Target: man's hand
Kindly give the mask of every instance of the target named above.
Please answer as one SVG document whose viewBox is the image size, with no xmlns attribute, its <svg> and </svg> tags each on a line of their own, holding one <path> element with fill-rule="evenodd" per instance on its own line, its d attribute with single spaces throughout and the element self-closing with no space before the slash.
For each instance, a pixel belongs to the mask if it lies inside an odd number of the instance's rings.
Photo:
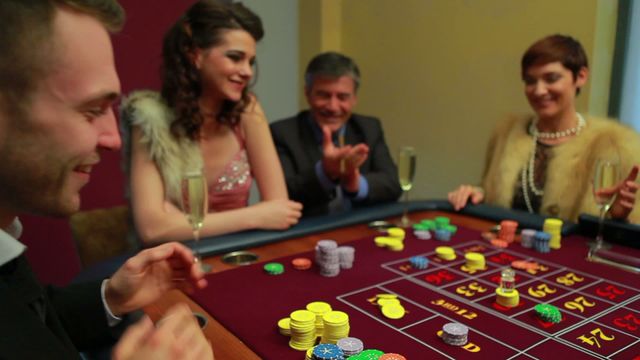
<svg viewBox="0 0 640 360">
<path fill-rule="evenodd" d="M 334 181 L 338 180 L 344 174 L 341 174 L 341 162 L 345 161 L 347 156 L 351 149 L 351 145 L 340 147 L 336 147 L 333 142 L 330 128 L 327 126 L 322 126 L 323 136 L 322 148 L 323 152 L 322 165 L 324 170 L 328 177 Z"/>
<path fill-rule="evenodd" d="M 189 308 L 183 304 L 179 304 L 169 309 L 164 319 L 160 320 L 155 328 L 149 317 L 145 317 L 137 323 L 128 328 L 114 348 L 112 355 L 112 360 L 160 359 L 158 360 L 185 359 L 204 360 L 213 359 L 213 351 Z"/>
<path fill-rule="evenodd" d="M 610 216 L 615 219 L 626 219 L 633 209 L 635 204 L 636 192 L 640 186 L 635 181 L 638 175 L 639 166 L 635 165 L 625 179 L 616 186 L 612 188 L 602 189 L 595 196 L 609 196 L 614 193 L 616 197 L 609 211 Z"/>
<path fill-rule="evenodd" d="M 177 288 L 190 293 L 195 289 L 203 288 L 208 285 L 200 266 L 194 262 L 194 257 L 190 249 L 181 244 L 173 242 L 161 245 L 142 251 L 130 259 L 108 280 L 105 291 L 106 301 L 111 311 L 116 315 L 121 315 L 141 308 L 155 301 L 170 289 Z"/>
</svg>

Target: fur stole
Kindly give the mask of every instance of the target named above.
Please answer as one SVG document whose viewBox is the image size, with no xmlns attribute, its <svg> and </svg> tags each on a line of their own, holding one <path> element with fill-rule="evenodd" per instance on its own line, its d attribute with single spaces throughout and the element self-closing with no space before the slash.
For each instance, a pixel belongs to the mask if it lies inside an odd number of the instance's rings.
<svg viewBox="0 0 640 360">
<path fill-rule="evenodd" d="M 580 134 L 566 143 L 553 147 L 548 165 L 543 198 L 540 210 L 542 214 L 576 221 L 580 213 L 599 214 L 592 193 L 592 178 L 597 157 L 618 152 L 621 164 L 621 176 L 626 176 L 634 164 L 640 164 L 640 137 L 635 131 L 613 120 L 587 117 L 586 126 Z M 487 202 L 510 208 L 519 181 L 522 168 L 526 165 L 534 148 L 533 142 L 527 131 L 531 116 L 511 116 L 495 128 L 488 147 L 483 183 Z M 635 223 L 640 222 L 640 204 L 637 204 L 628 219 Z"/>
<path fill-rule="evenodd" d="M 165 104 L 158 92 L 146 90 L 140 90 L 132 93 L 121 102 L 121 126 L 125 143 L 125 171 L 129 175 L 130 162 L 131 140 L 130 127 L 137 126 L 142 132 L 141 142 L 146 145 L 149 157 L 153 160 L 161 174 L 165 187 L 165 197 L 179 207 L 181 203 L 181 178 L 184 173 L 196 169 L 202 169 L 203 161 L 199 147 L 196 142 L 183 138 L 177 140 L 170 131 L 170 125 L 174 117 L 172 110 Z"/>
</svg>

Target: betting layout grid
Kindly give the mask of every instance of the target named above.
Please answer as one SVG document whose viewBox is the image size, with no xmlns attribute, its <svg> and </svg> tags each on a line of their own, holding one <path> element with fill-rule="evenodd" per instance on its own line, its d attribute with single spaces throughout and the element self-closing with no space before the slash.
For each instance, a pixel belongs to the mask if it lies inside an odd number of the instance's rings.
<svg viewBox="0 0 640 360">
<path fill-rule="evenodd" d="M 421 255 L 430 259 L 430 267 L 425 270 L 414 269 L 409 262 L 410 257 L 382 264 L 382 268 L 397 274 L 397 278 L 339 295 L 338 300 L 401 333 L 448 358 L 475 358 L 482 353 L 497 358 L 527 359 L 569 356 L 573 358 L 591 357 L 595 358 L 636 359 L 640 352 L 640 289 L 517 252 L 515 245 L 508 249 L 498 249 L 479 241 L 471 241 L 452 246 L 456 250 L 457 259 L 449 262 L 436 257 L 435 250 Z M 541 265 L 537 270 L 516 270 L 516 288 L 520 293 L 520 304 L 513 308 L 505 308 L 495 303 L 495 291 L 500 281 L 500 270 L 519 260 L 535 261 Z M 380 293 L 397 293 L 408 311 L 404 318 L 396 320 L 386 319 L 368 300 Z M 470 328 L 469 343 L 462 347 L 453 347 L 440 340 L 442 326 L 451 321 L 463 323 Z M 544 323 L 535 315 L 534 306 L 540 303 L 548 303 L 558 307 L 562 313 L 562 320 L 559 324 Z M 486 258 L 487 267 L 483 270 L 468 269 L 465 264 L 464 253 L 473 251 L 483 253 Z"/>
</svg>

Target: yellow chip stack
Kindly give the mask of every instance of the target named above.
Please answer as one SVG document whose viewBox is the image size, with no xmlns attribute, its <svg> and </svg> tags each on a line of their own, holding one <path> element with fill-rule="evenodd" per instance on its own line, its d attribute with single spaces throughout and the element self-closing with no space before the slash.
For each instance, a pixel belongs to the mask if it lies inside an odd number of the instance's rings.
<svg viewBox="0 0 640 360">
<path fill-rule="evenodd" d="M 315 319 L 316 335 L 319 337 L 323 335 L 324 326 L 323 317 L 326 313 L 332 310 L 331 305 L 325 302 L 318 301 L 307 304 L 306 309 L 314 313 L 316 317 Z"/>
<path fill-rule="evenodd" d="M 341 311 L 331 311 L 324 314 L 323 318 L 324 326 L 324 331 L 321 339 L 321 343 L 327 343 L 336 344 L 338 340 L 343 338 L 348 337 L 350 328 L 349 323 L 349 318 L 347 314 Z"/>
<path fill-rule="evenodd" d="M 436 255 L 440 258 L 444 260 L 450 261 L 456 259 L 456 255 L 454 249 L 451 247 L 444 246 L 440 246 L 436 248 Z"/>
<path fill-rule="evenodd" d="M 290 325 L 290 318 L 284 318 L 280 320 L 279 319 L 278 324 L 279 332 L 283 335 L 287 336 L 291 336 Z"/>
<path fill-rule="evenodd" d="M 393 294 L 376 294 L 375 304 L 379 306 L 383 315 L 390 319 L 400 319 L 405 315 L 406 311 L 399 300 L 397 295 Z"/>
<path fill-rule="evenodd" d="M 511 308 L 517 306 L 519 303 L 519 293 L 517 289 L 512 289 L 507 292 L 503 287 L 498 287 L 496 290 L 496 302 L 500 305 Z"/>
<path fill-rule="evenodd" d="M 388 236 L 378 237 L 374 239 L 375 244 L 379 247 L 387 247 L 393 251 L 402 251 L 404 248 L 404 243 L 405 233 L 404 229 L 395 227 L 397 228 L 390 228 L 386 231 Z"/>
<path fill-rule="evenodd" d="M 469 252 L 465 254 L 466 264 L 467 268 L 477 270 L 483 270 L 486 268 L 486 264 L 484 255 L 480 253 L 474 252 Z"/>
<path fill-rule="evenodd" d="M 549 218 L 544 221 L 543 231 L 548 233 L 552 236 L 549 242 L 549 247 L 552 249 L 561 249 L 561 233 L 563 222 L 559 219 Z"/>
<path fill-rule="evenodd" d="M 306 310 L 296 310 L 290 314 L 290 324 L 291 338 L 289 344 L 293 349 L 304 351 L 314 346 L 317 338 L 316 334 L 315 321 L 316 316 L 313 312 Z"/>
<path fill-rule="evenodd" d="M 306 353 L 305 360 L 312 360 L 314 359 L 313 354 L 313 352 L 315 348 L 315 346 L 310 348 L 309 348 Z"/>
</svg>

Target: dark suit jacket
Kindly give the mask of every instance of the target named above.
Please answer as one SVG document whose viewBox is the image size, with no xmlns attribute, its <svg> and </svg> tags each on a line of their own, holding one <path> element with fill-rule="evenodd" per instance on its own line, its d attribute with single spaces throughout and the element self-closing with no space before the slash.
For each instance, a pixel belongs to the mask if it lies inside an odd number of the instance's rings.
<svg viewBox="0 0 640 360">
<path fill-rule="evenodd" d="M 303 111 L 296 116 L 278 121 L 271 124 L 271 131 L 274 141 L 284 172 L 290 199 L 301 202 L 304 206 L 304 215 L 311 215 L 326 214 L 328 210 L 328 204 L 335 196 L 335 192 L 327 193 L 318 180 L 315 171 L 315 165 L 322 157 L 321 147 L 318 143 L 308 119 L 310 115 L 308 111 Z M 345 139 L 346 144 L 366 143 L 370 150 L 368 158 L 360 169 L 361 174 L 367 179 L 369 186 L 368 198 L 361 202 L 354 202 L 354 206 L 359 206 L 397 200 L 401 193 L 397 175 L 397 169 L 389 153 L 384 136 L 380 121 L 376 118 L 353 114 L 346 124 Z"/>
<path fill-rule="evenodd" d="M 70 286 L 64 289 L 42 288 L 35 278 L 23 254 L 16 259 L 0 267 L 0 359 L 79 359 L 78 351 L 102 346 L 113 342 L 115 334 L 108 326 L 100 294 L 100 282 Z M 46 319 L 44 323 L 36 311 L 34 304 L 39 299 L 46 309 Z"/>
</svg>

